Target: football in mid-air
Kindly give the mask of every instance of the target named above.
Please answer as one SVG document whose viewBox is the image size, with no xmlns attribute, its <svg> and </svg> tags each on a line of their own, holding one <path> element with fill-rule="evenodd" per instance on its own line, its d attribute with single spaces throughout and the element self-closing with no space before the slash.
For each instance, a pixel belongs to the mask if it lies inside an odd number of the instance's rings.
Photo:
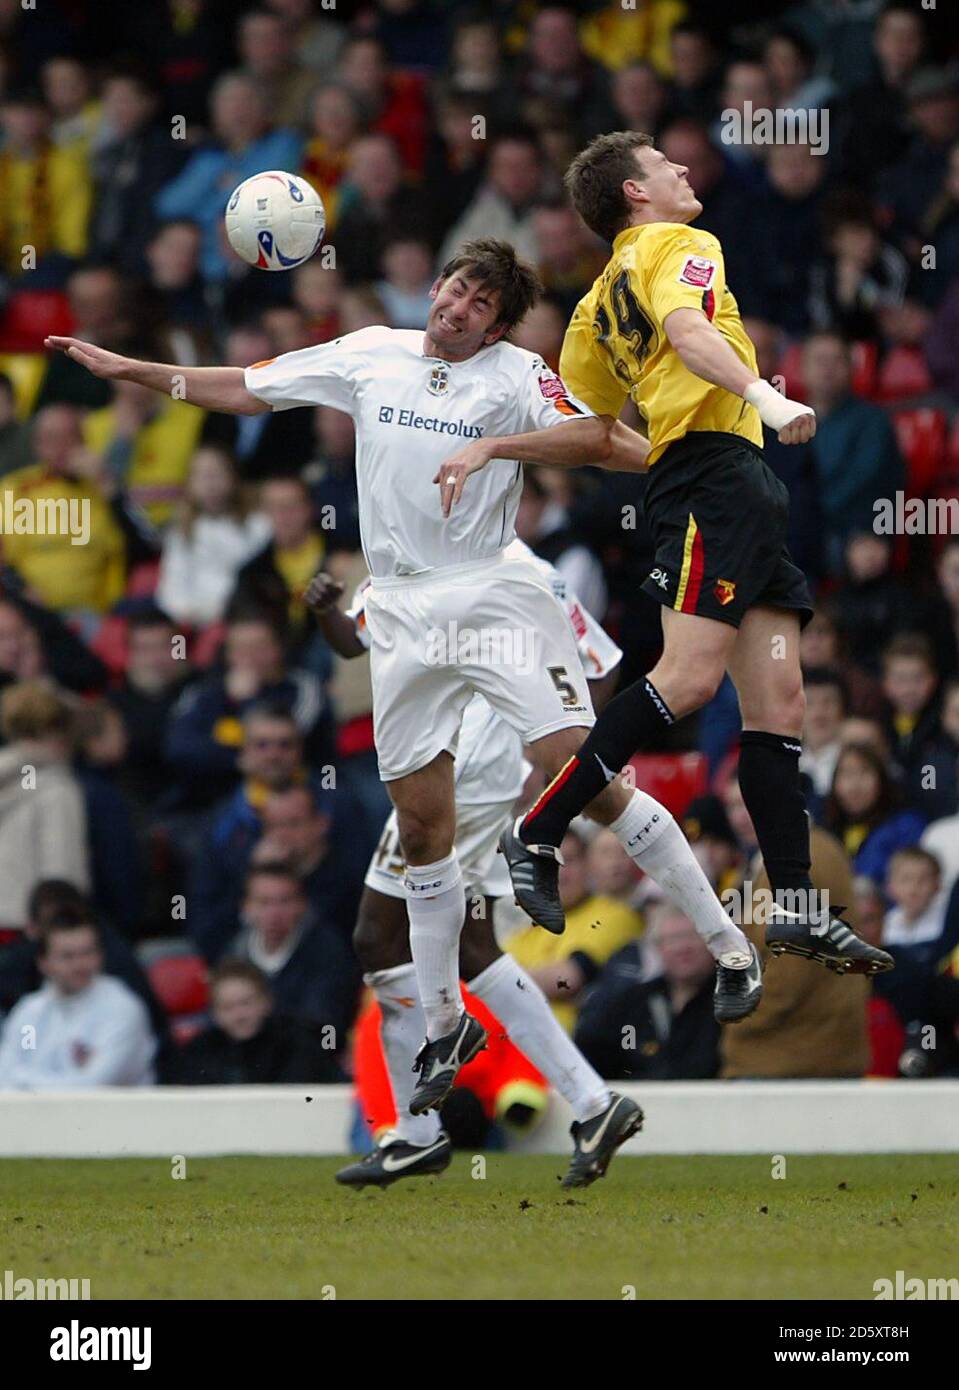
<svg viewBox="0 0 959 1390">
<path fill-rule="evenodd" d="M 271 271 L 282 271 L 297 267 L 312 256 L 320 244 L 325 228 L 325 213 L 321 199 L 315 189 L 304 178 L 282 171 L 268 171 L 250 177 L 235 188 L 228 201 L 225 214 L 227 237 L 234 251 L 249 265 Z"/>
</svg>

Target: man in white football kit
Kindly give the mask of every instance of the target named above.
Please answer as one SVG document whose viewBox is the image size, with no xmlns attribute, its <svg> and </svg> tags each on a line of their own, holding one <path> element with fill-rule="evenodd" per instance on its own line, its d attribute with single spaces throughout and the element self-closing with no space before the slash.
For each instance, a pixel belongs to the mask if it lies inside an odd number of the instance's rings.
<svg viewBox="0 0 959 1390">
<path fill-rule="evenodd" d="M 102 376 L 129 379 L 182 396 L 200 406 L 243 414 L 324 404 L 349 412 L 356 426 L 360 531 L 372 582 L 366 601 L 374 706 L 374 735 L 382 775 L 397 811 L 405 859 L 411 949 L 428 1030 L 410 1110 L 417 1114 L 442 1104 L 463 1064 L 482 1047 L 486 1033 L 464 1012 L 459 988 L 458 945 L 463 918 L 463 883 L 455 849 L 454 759 L 462 714 L 473 694 L 480 693 L 527 745 L 536 765 L 553 778 L 575 753 L 593 722 L 570 629 L 557 621 L 552 591 L 529 561 L 506 558 L 522 484 L 521 461 L 567 467 L 582 463 L 642 472 L 649 449 L 621 423 L 598 418 L 572 397 L 540 358 L 505 341 L 504 335 L 522 319 L 540 292 L 535 275 L 505 243 L 487 240 L 467 244 L 435 281 L 426 333 L 373 327 L 248 368 L 185 368 L 133 361 L 67 337 L 46 340 Z M 592 817 L 611 827 L 635 862 L 670 842 L 678 874 L 687 878 L 695 902 L 691 911 L 718 959 L 717 996 L 736 1018 L 755 1007 L 761 990 L 757 956 L 720 907 L 673 818 L 642 792 L 630 793 L 612 769 L 609 784 L 586 809 Z M 604 1143 L 635 1122 L 636 1107 L 624 1098 L 616 1115 L 596 1118 Z M 482 454 L 481 474 L 445 466 L 465 441 L 470 443 L 470 470 Z M 449 515 L 466 486 L 469 504 Z"/>
<path fill-rule="evenodd" d="M 571 1105 L 577 1127 L 608 1111 L 616 1099 L 558 1022 L 541 989 L 522 967 L 499 950 L 493 928 L 496 899 L 513 896 L 505 860 L 496 853 L 497 843 L 532 770 L 519 737 L 479 694 L 468 702 L 461 726 L 454 772 L 457 822 L 455 844 L 468 905 L 460 945 L 460 973 L 472 993 L 483 1000 L 506 1028 L 511 1038 Z M 413 1062 L 426 1025 L 410 955 L 404 879 L 406 869 L 395 811 L 387 821 L 368 868 L 353 944 L 381 1010 L 381 1039 L 397 1112 L 396 1126 L 375 1151 L 340 1171 L 336 1180 L 348 1185 L 388 1185 L 400 1178 L 442 1172 L 450 1163 L 451 1147 L 435 1110 L 413 1117 L 408 1108 L 413 1086 Z M 612 693 L 622 652 L 579 602 L 555 567 L 535 556 L 523 542 L 515 539 L 506 551 L 510 558 L 524 558 L 539 570 L 554 592 L 560 624 L 565 614 L 590 691 L 605 700 Z M 319 574 L 305 594 L 329 643 L 343 658 L 357 657 L 370 648 L 365 609 L 369 580 L 359 585 L 345 614 L 335 607 L 341 588 L 329 575 Z M 575 1163 L 563 1183 L 568 1187 L 585 1185 L 600 1174 Z"/>
</svg>

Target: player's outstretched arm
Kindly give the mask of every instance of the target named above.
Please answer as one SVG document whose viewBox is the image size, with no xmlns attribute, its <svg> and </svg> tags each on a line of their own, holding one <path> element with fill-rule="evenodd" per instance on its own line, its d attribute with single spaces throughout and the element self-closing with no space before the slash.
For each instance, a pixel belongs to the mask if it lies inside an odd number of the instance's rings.
<svg viewBox="0 0 959 1390">
<path fill-rule="evenodd" d="M 460 498 L 467 478 L 484 467 L 493 459 L 510 459 L 556 467 L 576 467 L 594 464 L 606 467 L 612 452 L 609 420 L 594 416 L 565 421 L 558 425 L 519 435 L 486 437 L 472 442 L 446 460 L 432 480 L 440 486 L 443 515 L 448 518 L 452 507 Z"/>
<path fill-rule="evenodd" d="M 681 307 L 668 314 L 664 325 L 667 336 L 687 369 L 703 379 L 745 399 L 758 410 L 763 423 L 776 430 L 780 442 L 787 444 L 806 442 L 815 435 L 817 420 L 811 407 L 784 397 L 769 383 L 756 376 L 714 326 L 697 309 Z"/>
<path fill-rule="evenodd" d="M 320 571 L 310 582 L 304 594 L 304 601 L 316 617 L 319 628 L 333 650 L 343 657 L 349 659 L 363 655 L 366 649 L 357 636 L 353 620 L 336 605 L 344 590 L 343 585 L 326 572 Z"/>
<path fill-rule="evenodd" d="M 63 352 L 98 377 L 110 380 L 128 380 L 209 410 L 245 415 L 254 415 L 268 411 L 271 407 L 246 390 L 243 368 L 227 367 L 190 367 L 144 362 L 105 350 L 94 344 L 70 337 L 50 336 L 44 340 L 47 348 Z"/>
</svg>

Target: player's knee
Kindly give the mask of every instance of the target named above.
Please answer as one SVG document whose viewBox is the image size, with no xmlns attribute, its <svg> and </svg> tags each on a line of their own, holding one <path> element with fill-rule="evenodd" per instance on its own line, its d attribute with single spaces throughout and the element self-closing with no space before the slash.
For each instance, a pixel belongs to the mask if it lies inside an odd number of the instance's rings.
<svg viewBox="0 0 959 1390">
<path fill-rule="evenodd" d="M 446 825 L 444 821 L 418 811 L 408 810 L 398 815 L 400 841 L 406 861 L 415 864 L 421 864 L 435 862 L 449 854 L 453 839 L 453 827 Z"/>
<path fill-rule="evenodd" d="M 688 665 L 668 668 L 658 682 L 651 676 L 651 680 L 665 700 L 674 716 L 679 718 L 701 708 L 710 702 L 716 693 L 723 678 L 724 670 L 722 664 L 703 661 Z"/>
</svg>

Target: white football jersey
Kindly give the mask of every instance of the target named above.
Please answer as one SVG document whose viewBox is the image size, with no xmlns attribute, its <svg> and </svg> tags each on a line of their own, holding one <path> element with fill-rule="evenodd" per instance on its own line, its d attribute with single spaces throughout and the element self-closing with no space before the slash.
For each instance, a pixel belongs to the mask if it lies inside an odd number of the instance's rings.
<svg viewBox="0 0 959 1390">
<path fill-rule="evenodd" d="M 455 765 L 456 801 L 462 805 L 515 800 L 520 794 L 532 767 L 524 758 L 522 743 L 518 735 L 491 707 L 482 695 L 476 693 L 468 703 L 463 716 Z M 584 609 L 564 578 L 553 565 L 537 556 L 525 543 L 517 538 L 507 548 L 509 559 L 523 559 L 534 564 L 548 581 L 572 628 L 583 668 L 588 680 L 599 680 L 621 663 L 622 651 L 588 611 Z M 371 644 L 366 627 L 364 596 L 370 581 L 367 577 L 356 589 L 347 614 L 353 621 L 358 638 L 367 648 Z"/>
<path fill-rule="evenodd" d="M 511 435 L 536 431 L 593 412 L 570 394 L 541 357 L 500 340 L 461 363 L 423 356 L 423 332 L 376 327 L 363 329 L 330 342 L 283 355 L 245 369 L 246 390 L 276 410 L 324 404 L 351 414 L 356 427 L 356 465 L 360 530 L 364 553 L 372 578 L 390 578 L 494 559 L 514 538 L 514 523 L 522 486 L 522 466 L 514 460 L 494 460 L 466 481 L 463 497 L 446 520 L 442 517 L 440 488 L 433 481 L 442 463 L 470 440 L 492 435 Z"/>
</svg>

